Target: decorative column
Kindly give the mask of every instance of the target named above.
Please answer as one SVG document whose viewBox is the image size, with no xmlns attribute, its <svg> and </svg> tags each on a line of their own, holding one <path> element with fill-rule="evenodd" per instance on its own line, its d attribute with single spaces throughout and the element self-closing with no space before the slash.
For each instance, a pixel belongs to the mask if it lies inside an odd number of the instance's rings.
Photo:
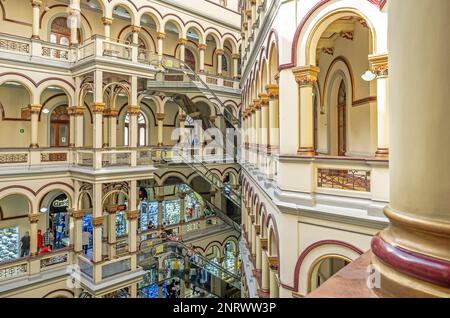
<svg viewBox="0 0 450 318">
<path fill-rule="evenodd" d="M 384 55 L 375 55 L 369 56 L 369 61 L 375 74 L 377 75 L 377 133 L 378 135 L 376 156 L 382 158 L 389 158 L 389 80 L 388 76 L 389 72 L 388 67 L 388 54 Z"/>
<path fill-rule="evenodd" d="M 103 143 L 102 147 L 105 148 L 109 148 L 109 122 L 110 124 L 109 117 L 109 110 L 104 110 L 103 113 L 103 122 L 102 126 L 103 130 L 102 129 L 103 139 Z"/>
<path fill-rule="evenodd" d="M 37 235 L 39 218 L 39 214 L 37 213 L 33 213 L 29 215 L 30 229 L 30 256 L 35 256 L 38 254 L 37 245 Z"/>
<path fill-rule="evenodd" d="M 300 137 L 299 135 L 300 142 L 298 154 L 304 156 L 315 156 L 314 141 L 314 113 L 313 90 L 313 85 L 317 80 L 317 76 L 320 71 L 318 67 L 310 65 L 293 69 L 294 74 L 300 90 L 300 119 L 299 123 L 300 129 Z"/>
<path fill-rule="evenodd" d="M 39 116 L 42 106 L 39 104 L 33 104 L 29 106 L 31 125 L 30 134 L 31 132 L 31 141 L 30 148 L 34 149 L 39 148 L 38 139 L 38 134 Z"/>
<path fill-rule="evenodd" d="M 279 89 L 277 84 L 270 84 L 266 86 L 267 93 L 269 100 L 269 132 L 268 147 L 271 152 L 274 149 L 278 149 L 279 145 L 279 99 L 278 101 L 279 93 Z"/>
<path fill-rule="evenodd" d="M 83 233 L 82 224 L 82 220 L 86 212 L 82 211 L 78 211 L 74 210 L 72 212 L 72 217 L 74 220 L 74 232 L 73 230 L 74 237 L 74 241 L 73 239 L 74 245 L 74 250 L 77 254 L 82 252 L 82 231 Z"/>
<path fill-rule="evenodd" d="M 139 212 L 137 209 L 138 204 L 137 181 L 133 180 L 129 182 L 129 195 L 128 210 L 126 216 L 127 221 L 128 219 L 128 251 L 131 253 L 135 253 L 137 250 L 137 236 L 138 224 Z"/>
<path fill-rule="evenodd" d="M 92 106 L 93 117 L 93 148 L 98 149 L 102 148 L 102 144 L 103 138 L 102 134 L 103 112 L 105 107 L 105 103 L 103 101 L 103 72 L 95 69 L 94 74 L 94 102 Z"/>
<path fill-rule="evenodd" d="M 256 260 L 256 251 L 257 253 L 256 244 L 257 235 L 256 232 L 256 225 L 255 223 L 256 219 L 255 215 L 253 215 L 251 216 L 252 224 L 252 238 L 251 253 L 253 258 L 254 256 Z"/>
<path fill-rule="evenodd" d="M 270 271 L 270 298 L 279 298 L 279 288 L 277 275 L 278 271 L 278 258 L 272 256 L 268 258 Z"/>
<path fill-rule="evenodd" d="M 69 116 L 69 147 L 73 148 L 74 146 L 75 148 L 75 135 L 76 115 L 76 111 L 75 113 L 76 107 L 73 106 L 68 108 L 67 112 Z"/>
<path fill-rule="evenodd" d="M 232 55 L 233 65 L 233 79 L 235 80 L 239 80 L 240 78 L 238 70 L 239 68 L 239 63 L 240 55 L 238 54 L 234 54 Z"/>
<path fill-rule="evenodd" d="M 165 114 L 163 113 L 157 113 L 156 116 L 158 123 L 158 142 L 157 146 L 159 147 L 163 147 L 164 145 L 163 139 L 164 135 L 163 132 L 164 128 L 164 124 Z"/>
<path fill-rule="evenodd" d="M 204 73 L 205 71 L 205 52 L 207 47 L 206 44 L 199 44 L 198 48 L 199 50 L 199 73 Z"/>
<path fill-rule="evenodd" d="M 180 145 L 183 145 L 184 147 L 185 141 L 185 122 L 187 117 L 181 109 L 180 110 L 179 120 L 180 130 L 180 136 L 179 134 L 180 140 Z"/>
<path fill-rule="evenodd" d="M 108 131 L 109 136 L 108 137 L 109 143 L 109 147 L 112 148 L 116 148 L 117 146 L 117 123 L 118 111 L 109 109 L 105 115 L 107 118 L 109 128 Z"/>
<path fill-rule="evenodd" d="M 164 194 L 157 195 L 156 197 L 158 204 L 158 229 L 160 229 L 161 230 L 163 226 L 163 210 Z"/>
<path fill-rule="evenodd" d="M 104 36 L 106 39 L 110 39 L 110 31 L 113 19 L 112 18 L 104 17 L 102 18 L 102 22 L 104 26 Z"/>
<path fill-rule="evenodd" d="M 256 236 L 255 241 L 256 239 L 256 262 L 255 266 L 257 271 L 261 271 L 262 267 L 262 259 L 261 240 L 261 236 L 260 238 L 261 230 L 261 225 L 255 225 Z"/>
<path fill-rule="evenodd" d="M 183 38 L 180 38 L 178 41 L 180 53 L 180 60 L 184 62 L 185 60 L 185 47 L 187 43 L 187 39 Z"/>
<path fill-rule="evenodd" d="M 75 107 L 73 111 L 74 112 L 75 120 L 75 133 L 74 131 L 75 139 L 75 147 L 80 148 L 84 146 L 84 117 L 85 107 L 75 106 L 73 107 Z"/>
<path fill-rule="evenodd" d="M 102 202 L 103 198 L 102 183 L 97 183 L 93 185 L 93 216 L 92 220 L 93 230 L 93 261 L 94 263 L 102 261 L 102 226 L 104 221 L 103 212 Z"/>
<path fill-rule="evenodd" d="M 40 39 L 39 33 L 40 29 L 39 30 L 40 18 L 40 9 L 42 5 L 42 0 L 31 0 L 32 10 L 32 39 Z"/>
<path fill-rule="evenodd" d="M 116 242 L 117 244 L 116 235 L 116 228 L 117 210 L 117 206 L 110 206 L 107 210 L 108 214 L 107 219 L 107 230 L 108 244 L 109 250 L 108 254 L 111 259 L 113 259 L 116 255 Z"/>
<path fill-rule="evenodd" d="M 262 239 L 260 240 L 261 246 L 261 271 L 262 269 L 261 278 L 261 291 L 265 293 L 268 293 L 270 288 L 270 274 L 269 270 L 268 249 L 268 240 L 266 239 Z"/>
<path fill-rule="evenodd" d="M 186 211 L 185 203 L 186 193 L 182 192 L 181 191 L 178 195 L 180 200 L 180 223 L 185 223 L 185 209 Z"/>
<path fill-rule="evenodd" d="M 78 43 L 78 29 L 80 25 L 80 0 L 71 0 L 70 9 L 70 14 L 68 20 L 68 22 L 70 26 L 71 37 L 70 42 L 71 45 L 77 45 Z"/>
<path fill-rule="evenodd" d="M 217 74 L 218 76 L 222 76 L 223 70 L 222 59 L 224 54 L 224 50 L 222 49 L 217 49 L 215 53 L 217 57 Z"/>
<path fill-rule="evenodd" d="M 256 154 L 256 166 L 259 170 L 261 167 L 262 154 L 261 151 L 261 141 L 262 137 L 261 130 L 261 105 L 259 99 L 255 99 L 254 101 L 255 113 L 255 144 L 256 150 L 255 148 Z"/>
<path fill-rule="evenodd" d="M 131 105 L 129 106 L 128 107 L 128 112 L 130 120 L 129 133 L 129 147 L 134 148 L 138 147 L 138 117 L 140 113 L 140 109 L 139 106 L 135 106 Z"/>
<path fill-rule="evenodd" d="M 157 51 L 159 52 L 157 52 L 161 60 L 162 56 L 163 58 L 164 52 L 164 40 L 166 36 L 167 35 L 163 32 L 158 32 L 157 35 L 157 47 L 158 45 Z"/>
<path fill-rule="evenodd" d="M 421 0 L 410 0 L 406 11 L 403 1 L 390 1 L 388 13 L 389 23 L 396 26 L 390 29 L 388 35 L 388 42 L 397 44 L 389 47 L 389 104 L 393 106 L 390 111 L 390 204 L 384 211 L 390 222 L 389 227 L 373 239 L 372 246 L 373 257 L 372 262 L 377 272 L 381 274 L 380 286 L 383 292 L 399 297 L 450 297 L 450 171 L 449 167 L 450 155 L 449 143 L 450 139 L 450 130 L 446 119 L 450 117 L 450 109 L 446 98 L 450 84 L 450 64 L 448 59 L 431 58 L 450 51 L 450 42 L 442 39 L 438 34 L 443 34 L 443 26 L 448 26 L 448 15 L 450 11 L 450 2 L 446 0 L 434 0 L 432 6 Z M 415 29 L 414 40 L 409 39 L 411 24 Z"/>
<path fill-rule="evenodd" d="M 134 25 L 130 28 L 132 28 L 132 40 L 134 45 L 139 45 L 139 34 L 141 30 L 141 27 L 137 25 Z"/>
<path fill-rule="evenodd" d="M 261 145 L 260 144 L 261 161 L 262 167 L 265 173 L 267 173 L 267 168 L 268 158 L 267 154 L 268 150 L 269 130 L 269 96 L 265 93 L 261 93 L 259 96 L 260 100 L 261 110 L 261 122 L 260 133 L 261 137 L 260 141 Z"/>
</svg>

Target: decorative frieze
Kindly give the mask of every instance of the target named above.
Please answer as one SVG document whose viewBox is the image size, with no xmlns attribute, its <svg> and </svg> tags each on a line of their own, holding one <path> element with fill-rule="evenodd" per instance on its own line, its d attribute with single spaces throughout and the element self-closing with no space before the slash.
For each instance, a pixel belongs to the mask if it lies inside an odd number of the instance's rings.
<svg viewBox="0 0 450 318">
<path fill-rule="evenodd" d="M 93 103 L 92 106 L 92 112 L 95 113 L 103 113 L 103 112 L 105 108 L 105 103 Z"/>
<path fill-rule="evenodd" d="M 67 263 L 68 261 L 68 254 L 61 254 L 63 255 L 59 255 L 44 259 L 41 260 L 40 264 L 40 268 L 42 269 L 57 265 Z"/>
<path fill-rule="evenodd" d="M 26 153 L 8 154 L 9 153 L 3 154 L 5 153 L 1 154 L 0 155 L 0 164 L 22 163 L 27 163 L 28 161 L 28 154 Z"/>
<path fill-rule="evenodd" d="M 23 274 L 27 273 L 28 269 L 28 263 L 23 263 L 25 264 L 21 264 L 9 267 L 3 268 L 0 269 L 0 281 L 1 281 L 14 278 Z"/>
<path fill-rule="evenodd" d="M 67 158 L 68 154 L 66 153 L 41 153 L 41 162 L 66 162 L 68 157 Z"/>
<path fill-rule="evenodd" d="M 382 55 L 373 55 L 369 56 L 369 62 L 371 66 L 374 73 L 379 77 L 387 77 L 389 74 L 388 56 L 389 55 L 386 54 Z"/>
</svg>

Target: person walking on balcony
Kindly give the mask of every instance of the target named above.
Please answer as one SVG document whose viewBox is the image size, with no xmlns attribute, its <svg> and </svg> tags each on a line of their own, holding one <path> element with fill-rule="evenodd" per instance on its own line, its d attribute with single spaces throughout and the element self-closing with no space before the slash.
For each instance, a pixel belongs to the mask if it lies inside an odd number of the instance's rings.
<svg viewBox="0 0 450 318">
<path fill-rule="evenodd" d="M 61 248 L 62 243 L 62 239 L 65 225 L 64 227 L 64 225 L 63 220 L 60 220 L 56 227 L 56 241 L 55 248 Z"/>
<path fill-rule="evenodd" d="M 22 258 L 30 255 L 30 236 L 28 230 L 23 237 L 21 239 L 21 250 L 20 257 Z"/>
</svg>

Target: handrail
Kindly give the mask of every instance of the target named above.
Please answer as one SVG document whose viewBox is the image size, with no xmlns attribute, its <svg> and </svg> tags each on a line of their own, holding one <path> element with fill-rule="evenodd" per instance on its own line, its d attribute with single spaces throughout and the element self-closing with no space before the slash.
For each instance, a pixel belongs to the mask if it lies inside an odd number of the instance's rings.
<svg viewBox="0 0 450 318">
<path fill-rule="evenodd" d="M 190 68 L 191 67 L 181 60 L 171 57 L 162 56 L 160 60 L 156 61 L 152 61 L 151 64 L 155 64 L 164 68 L 168 70 L 182 71 L 185 73 L 189 73 L 195 76 L 196 80 L 202 84 L 203 86 L 213 97 L 212 99 L 216 100 L 220 105 L 224 114 L 223 114 L 226 121 L 236 128 L 236 122 L 238 126 L 240 122 L 230 111 L 227 110 L 225 106 L 215 93 L 209 87 L 202 79 L 199 74 Z M 172 66 L 172 67 L 168 65 L 167 60 L 172 60 L 180 64 L 180 70 Z M 196 85 L 198 89 L 202 89 L 200 88 Z"/>
<path fill-rule="evenodd" d="M 190 158 L 186 158 L 182 151 L 178 148 L 173 148 L 182 160 L 186 164 L 192 168 L 200 174 L 204 179 L 218 190 L 224 194 L 227 198 L 240 208 L 241 204 L 239 198 L 240 196 L 236 193 L 230 188 L 228 188 L 224 185 L 223 181 L 216 177 L 201 161 L 195 159 L 195 155 L 194 158 L 197 164 L 194 164 L 190 161 Z M 166 162 L 168 157 L 167 153 L 167 149 L 162 150 L 162 157 Z M 203 171 L 195 165 L 199 165 L 206 171 Z M 226 191 L 229 191 L 232 195 L 228 194 Z M 231 195 L 237 196 L 235 198 Z M 211 178 L 207 177 L 211 175 Z M 217 183 L 213 181 L 218 181 Z"/>
<path fill-rule="evenodd" d="M 230 277 L 235 281 L 240 281 L 240 276 L 236 274 L 229 271 L 218 264 L 213 262 L 193 249 L 189 247 L 183 243 L 178 241 L 164 241 L 157 244 L 152 245 L 149 249 L 140 249 L 140 254 L 145 254 L 145 251 L 151 250 L 157 247 L 162 245 L 168 247 L 172 247 L 179 248 L 186 251 L 188 256 L 194 256 L 194 260 L 200 260 L 204 263 L 200 264 L 200 262 L 196 261 L 195 264 L 201 268 L 203 268 L 207 270 L 206 265 L 210 265 L 211 267 L 215 268 L 229 277 Z M 240 284 L 236 284 L 230 283 L 237 288 L 240 288 Z M 149 241 L 153 241 L 152 239 L 141 242 L 141 245 Z M 215 273 L 210 273 L 216 277 Z"/>
</svg>

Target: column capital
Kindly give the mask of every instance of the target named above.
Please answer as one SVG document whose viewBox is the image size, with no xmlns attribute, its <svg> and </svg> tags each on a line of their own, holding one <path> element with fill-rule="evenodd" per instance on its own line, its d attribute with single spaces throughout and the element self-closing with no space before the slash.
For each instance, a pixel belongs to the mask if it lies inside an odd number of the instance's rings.
<svg viewBox="0 0 450 318">
<path fill-rule="evenodd" d="M 225 51 L 224 53 L 224 49 L 216 49 L 215 54 L 219 56 L 220 55 L 224 55 Z"/>
<path fill-rule="evenodd" d="M 31 224 L 35 224 L 39 222 L 39 214 L 29 214 L 29 216 L 28 217 Z"/>
<path fill-rule="evenodd" d="M 250 10 L 246 10 L 246 12 L 245 13 L 247 18 L 250 19 L 251 19 L 252 15 L 252 11 Z"/>
<path fill-rule="evenodd" d="M 244 22 L 243 25 L 244 30 L 247 31 L 248 29 L 248 22 Z"/>
<path fill-rule="evenodd" d="M 106 117 L 112 117 L 117 118 L 119 113 L 117 110 L 114 110 L 109 108 L 107 109 L 103 112 L 103 115 Z"/>
<path fill-rule="evenodd" d="M 269 98 L 268 94 L 264 93 L 260 93 L 259 96 L 259 102 L 261 106 L 261 107 L 266 106 L 270 105 L 269 104 Z"/>
<path fill-rule="evenodd" d="M 165 113 L 158 113 L 157 112 L 156 117 L 158 121 L 163 121 L 165 118 Z"/>
<path fill-rule="evenodd" d="M 179 38 L 177 43 L 180 45 L 186 45 L 188 41 L 186 38 Z"/>
<path fill-rule="evenodd" d="M 102 114 L 105 108 L 105 103 L 93 103 L 92 106 L 92 112 L 95 113 L 100 113 Z"/>
<path fill-rule="evenodd" d="M 131 28 L 132 28 L 132 32 L 135 33 L 139 33 L 141 30 L 141 26 L 137 25 L 132 25 Z"/>
<path fill-rule="evenodd" d="M 279 97 L 279 88 L 277 84 L 267 84 L 265 88 L 269 99 L 275 99 Z"/>
<path fill-rule="evenodd" d="M 375 74 L 379 77 L 387 77 L 388 75 L 389 66 L 388 59 L 388 55 L 386 54 L 382 54 L 380 55 L 370 55 L 369 58 L 369 62 L 372 69 Z"/>
<path fill-rule="evenodd" d="M 103 216 L 99 216 L 101 217 L 92 218 L 92 223 L 93 227 L 98 228 L 102 226 L 104 222 L 104 220 Z"/>
<path fill-rule="evenodd" d="M 261 104 L 259 99 L 255 99 L 253 102 L 253 106 L 255 110 L 256 111 L 261 109 Z"/>
<path fill-rule="evenodd" d="M 72 209 L 67 210 L 69 211 L 70 216 L 74 218 L 76 220 L 80 220 L 84 217 L 85 213 L 84 211 Z"/>
<path fill-rule="evenodd" d="M 136 115 L 136 116 L 140 114 L 140 110 L 141 111 L 139 106 L 135 105 L 129 105 L 127 109 L 128 113 L 128 114 L 132 115 Z"/>
<path fill-rule="evenodd" d="M 210 116 L 209 118 L 211 122 L 215 122 L 215 121 L 217 117 L 218 116 Z"/>
<path fill-rule="evenodd" d="M 163 195 L 158 195 L 157 194 L 156 199 L 159 203 L 162 203 L 164 200 L 165 196 Z"/>
<path fill-rule="evenodd" d="M 158 41 L 160 39 L 165 39 L 166 37 L 166 33 L 162 32 L 157 32 L 157 37 Z"/>
<path fill-rule="evenodd" d="M 77 116 L 78 115 L 84 115 L 86 108 L 82 106 L 72 106 L 68 108 L 68 114 L 71 115 Z"/>
<path fill-rule="evenodd" d="M 317 80 L 318 73 L 320 72 L 320 68 L 316 66 L 310 65 L 306 66 L 305 66 L 294 68 L 292 71 L 295 76 L 295 79 L 299 85 L 300 86 L 312 86 Z"/>
<path fill-rule="evenodd" d="M 198 49 L 200 50 L 204 50 L 203 51 L 207 49 L 207 45 L 202 43 L 198 45 Z"/>
<path fill-rule="evenodd" d="M 137 220 L 139 217 L 139 211 L 137 210 L 133 210 L 135 211 L 127 211 L 126 214 L 126 220 L 130 221 Z"/>
<path fill-rule="evenodd" d="M 237 60 L 241 58 L 241 55 L 236 53 L 234 54 L 232 54 L 231 58 L 235 60 Z"/>
<path fill-rule="evenodd" d="M 261 226 L 259 225 L 254 225 L 255 230 L 256 234 L 256 235 L 260 235 L 261 231 Z"/>
<path fill-rule="evenodd" d="M 269 266 L 271 270 L 276 271 L 278 270 L 279 264 L 278 257 L 274 256 L 269 256 L 268 258 Z"/>
<path fill-rule="evenodd" d="M 268 239 L 265 238 L 261 238 L 260 241 L 262 250 L 267 251 L 268 247 Z"/>
<path fill-rule="evenodd" d="M 178 195 L 180 199 L 185 199 L 186 197 L 186 193 L 184 192 L 179 192 Z"/>
<path fill-rule="evenodd" d="M 42 5 L 42 0 L 32 0 L 30 1 L 32 6 L 33 7 L 41 7 Z"/>
<path fill-rule="evenodd" d="M 102 21 L 103 25 L 111 25 L 113 21 L 113 18 L 106 17 L 102 17 Z"/>
<path fill-rule="evenodd" d="M 42 106 L 43 105 L 37 104 L 30 104 L 29 106 L 29 110 L 31 114 L 39 114 L 41 112 Z"/>
<path fill-rule="evenodd" d="M 250 0 L 250 2 L 251 6 L 255 6 L 257 1 L 255 0 Z"/>
</svg>

